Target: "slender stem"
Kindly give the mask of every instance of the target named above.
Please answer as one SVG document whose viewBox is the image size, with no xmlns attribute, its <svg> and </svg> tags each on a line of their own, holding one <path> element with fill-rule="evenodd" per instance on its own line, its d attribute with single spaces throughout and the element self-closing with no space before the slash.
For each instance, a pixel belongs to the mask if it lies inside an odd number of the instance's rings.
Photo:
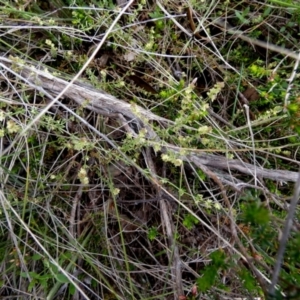
<svg viewBox="0 0 300 300">
<path fill-rule="evenodd" d="M 288 215 L 285 222 L 284 230 L 283 230 L 279 248 L 277 253 L 277 257 L 272 278 L 270 287 L 269 288 L 269 296 L 272 297 L 276 295 L 274 295 L 275 289 L 275 287 L 277 283 L 285 250 L 291 229 L 293 222 L 293 220 L 300 194 L 300 170 L 299 173 L 298 179 L 295 185 L 293 197 L 289 208 Z"/>
</svg>

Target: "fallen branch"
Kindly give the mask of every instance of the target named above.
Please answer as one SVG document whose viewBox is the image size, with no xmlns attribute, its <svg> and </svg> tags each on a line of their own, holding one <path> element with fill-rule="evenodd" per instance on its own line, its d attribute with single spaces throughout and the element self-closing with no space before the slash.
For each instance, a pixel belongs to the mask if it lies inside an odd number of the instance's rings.
<svg viewBox="0 0 300 300">
<path fill-rule="evenodd" d="M 103 115 L 107 116 L 120 118 L 121 114 L 129 122 L 136 122 L 143 127 L 147 128 L 149 142 L 152 138 L 159 142 L 159 138 L 149 125 L 148 121 L 157 121 L 166 124 L 171 124 L 172 122 L 153 113 L 137 105 L 130 104 L 100 90 L 94 88 L 82 83 L 77 83 L 65 92 L 64 96 L 69 98 L 74 101 L 79 105 Z M 184 162 L 191 162 L 198 167 L 202 165 L 215 169 L 224 170 L 235 170 L 247 175 L 254 176 L 254 169 L 256 173 L 256 176 L 284 182 L 296 182 L 299 173 L 285 170 L 273 170 L 257 167 L 247 163 L 238 160 L 228 159 L 222 156 L 213 155 L 204 153 L 195 153 L 191 152 L 185 156 L 180 155 L 180 148 L 162 142 L 163 149 L 177 154 Z M 0 57 L 0 65 L 5 66 L 6 69 L 10 68 L 12 73 L 16 74 L 15 68 L 19 70 L 19 77 L 26 83 L 40 91 L 44 90 L 53 95 L 57 95 L 60 91 L 64 89 L 68 82 L 49 73 L 38 69 L 33 65 L 13 61 L 4 57 Z"/>
<path fill-rule="evenodd" d="M 92 87 L 87 84 L 81 82 L 77 82 L 71 86 L 73 87 L 65 91 L 64 96 L 74 101 L 79 105 L 103 115 L 111 115 L 120 113 L 129 119 L 136 119 L 138 115 L 147 119 L 152 120 L 168 122 L 168 120 L 158 116 L 149 111 L 144 109 L 141 107 L 130 104 L 100 90 Z M 13 71 L 14 69 L 21 68 L 19 73 L 22 77 L 35 86 L 40 87 L 49 92 L 50 94 L 55 95 L 59 94 L 65 87 L 68 83 L 67 81 L 54 76 L 45 69 L 44 72 L 33 65 L 20 63 L 4 57 L 0 57 L 0 61 L 5 65 L 11 67 Z M 13 67 L 17 64 L 17 68 Z"/>
<path fill-rule="evenodd" d="M 197 166 L 204 165 L 216 169 L 231 170 L 235 170 L 248 175 L 254 175 L 254 172 L 256 172 L 257 177 L 265 178 L 277 181 L 287 182 L 291 181 L 292 182 L 296 182 L 298 177 L 298 172 L 295 172 L 283 170 L 278 170 L 261 168 L 256 166 L 256 167 L 248 163 L 245 163 L 239 160 L 230 159 L 220 156 L 207 154 L 203 155 L 195 154 L 188 155 L 188 159 L 192 162 Z"/>
</svg>

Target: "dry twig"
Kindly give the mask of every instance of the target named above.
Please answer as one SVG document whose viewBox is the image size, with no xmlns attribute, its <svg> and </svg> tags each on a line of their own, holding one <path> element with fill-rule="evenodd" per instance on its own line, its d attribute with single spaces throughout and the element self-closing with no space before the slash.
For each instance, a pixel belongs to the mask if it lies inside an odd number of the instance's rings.
<svg viewBox="0 0 300 300">
<path fill-rule="evenodd" d="M 237 160 L 231 159 L 221 156 L 204 153 L 191 152 L 186 155 L 180 155 L 180 148 L 176 146 L 166 143 L 160 140 L 149 124 L 149 121 L 158 121 L 167 124 L 172 122 L 136 105 L 132 105 L 100 90 L 95 89 L 87 85 L 80 83 L 74 83 L 71 88 L 66 91 L 64 96 L 69 98 L 78 104 L 98 113 L 107 116 L 116 118 L 123 115 L 122 122 L 124 125 L 124 118 L 128 123 L 132 122 L 136 124 L 138 129 L 147 128 L 147 137 L 149 142 L 153 141 L 158 142 L 163 146 L 164 151 L 169 151 L 177 154 L 184 161 L 193 163 L 199 167 L 203 165 L 214 169 L 225 170 L 235 170 L 247 175 L 260 177 L 282 182 L 296 182 L 299 173 L 285 170 L 275 170 L 256 167 L 250 164 Z M 48 72 L 42 71 L 29 64 L 27 65 L 17 64 L 21 69 L 19 77 L 26 83 L 40 91 L 45 91 L 52 95 L 58 94 L 69 82 L 54 76 Z M 12 60 L 0 56 L 0 64 L 10 71 L 16 74 L 11 68 L 13 64 Z"/>
</svg>

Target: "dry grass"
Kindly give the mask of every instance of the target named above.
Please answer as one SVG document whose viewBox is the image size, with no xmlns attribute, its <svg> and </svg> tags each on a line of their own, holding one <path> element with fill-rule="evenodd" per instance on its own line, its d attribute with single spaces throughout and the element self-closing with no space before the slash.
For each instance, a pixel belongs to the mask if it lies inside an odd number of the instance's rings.
<svg viewBox="0 0 300 300">
<path fill-rule="evenodd" d="M 0 86 L 0 149 L 1 153 L 0 230 L 1 296 L 23 299 L 234 299 L 239 297 L 267 299 L 282 230 L 289 210 L 295 182 L 298 178 L 300 117 L 298 66 L 298 7 L 280 7 L 278 2 L 238 1 L 191 1 L 143 1 L 139 4 L 129 0 L 121 10 L 112 1 L 87 7 L 79 1 L 27 2 L 2 3 L 0 13 L 4 22 L 0 26 Z M 299 246 L 299 210 L 295 209 L 286 256 L 276 289 L 276 299 L 298 295 L 300 286 L 297 253 Z"/>
</svg>

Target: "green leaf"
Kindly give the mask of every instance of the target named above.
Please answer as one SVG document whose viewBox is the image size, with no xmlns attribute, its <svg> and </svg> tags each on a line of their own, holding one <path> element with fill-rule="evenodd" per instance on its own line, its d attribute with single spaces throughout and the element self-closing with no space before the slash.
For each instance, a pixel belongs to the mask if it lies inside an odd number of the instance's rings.
<svg viewBox="0 0 300 300">
<path fill-rule="evenodd" d="M 26 272 L 22 272 L 21 271 L 20 276 L 24 278 L 28 278 L 28 274 Z"/>
<path fill-rule="evenodd" d="M 33 288 L 37 283 L 37 281 L 38 280 L 35 279 L 31 280 L 31 281 L 28 286 L 28 291 L 31 292 Z"/>
<path fill-rule="evenodd" d="M 54 277 L 50 274 L 43 274 L 45 275 L 41 275 L 37 278 L 40 280 L 44 281 L 50 279 L 52 279 Z"/>
<path fill-rule="evenodd" d="M 249 20 L 245 19 L 244 15 L 245 16 L 246 15 L 244 10 L 243 14 L 242 15 L 239 11 L 235 10 L 235 14 L 237 18 L 238 18 L 242 25 L 243 24 L 249 24 Z"/>
<path fill-rule="evenodd" d="M 70 295 L 74 295 L 76 290 L 75 286 L 74 285 L 70 283 L 69 286 L 69 291 Z"/>
<path fill-rule="evenodd" d="M 40 260 L 42 257 L 40 254 L 36 253 L 33 255 L 32 255 L 31 259 L 35 261 Z"/>
<path fill-rule="evenodd" d="M 273 9 L 269 6 L 267 6 L 264 11 L 263 13 L 263 17 L 265 18 L 269 16 L 272 10 Z"/>
<path fill-rule="evenodd" d="M 48 281 L 46 280 L 40 280 L 39 282 L 41 286 L 45 289 L 46 289 L 48 285 Z"/>
<path fill-rule="evenodd" d="M 63 283 L 68 283 L 70 282 L 68 278 L 63 274 L 56 274 L 55 277 L 58 282 Z"/>
<path fill-rule="evenodd" d="M 72 257 L 72 253 L 69 251 L 62 253 L 59 257 L 59 261 L 61 265 L 63 261 L 64 263 L 67 259 L 68 262 Z"/>
</svg>

